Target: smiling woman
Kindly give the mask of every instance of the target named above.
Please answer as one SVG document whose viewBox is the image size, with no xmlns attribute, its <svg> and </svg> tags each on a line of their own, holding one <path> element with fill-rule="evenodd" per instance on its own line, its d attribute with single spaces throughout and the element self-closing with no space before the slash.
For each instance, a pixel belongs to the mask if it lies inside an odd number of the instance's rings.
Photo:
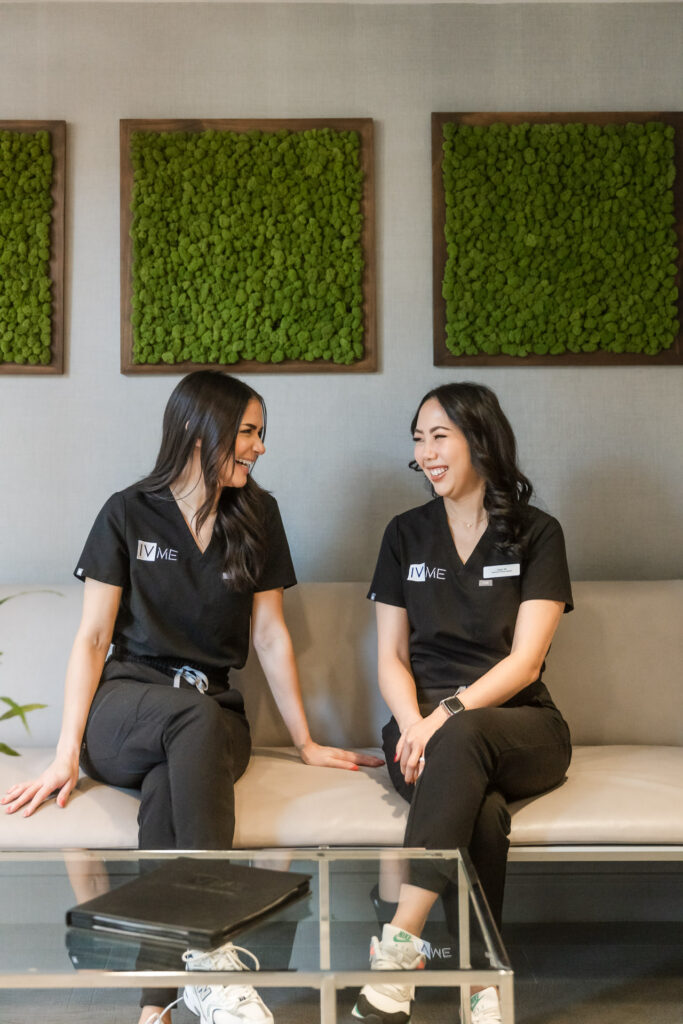
<svg viewBox="0 0 683 1024">
<path fill-rule="evenodd" d="M 83 614 L 68 666 L 63 721 L 55 759 L 41 776 L 14 786 L 1 800 L 7 811 L 29 815 L 56 790 L 58 805 L 64 806 L 78 778 L 79 766 L 100 782 L 140 789 L 139 846 L 145 849 L 230 849 L 235 828 L 233 783 L 245 772 L 252 748 L 242 695 L 229 684 L 229 672 L 245 665 L 250 636 L 285 723 L 304 763 L 355 770 L 359 764 L 377 766 L 383 762 L 354 752 L 319 746 L 310 736 L 300 692 L 295 659 L 282 608 L 282 591 L 297 582 L 276 500 L 256 484 L 250 473 L 264 451 L 265 407 L 262 398 L 244 383 L 221 372 L 203 370 L 186 376 L 174 390 L 165 410 L 161 445 L 154 469 L 144 480 L 111 496 L 98 515 L 74 573 L 85 582 Z M 205 1020 L 272 1022 L 272 1016 L 255 991 L 242 988 L 238 1007 L 233 988 L 184 988 L 185 1003 Z M 150 1024 L 169 1022 L 167 989 L 143 991 L 141 1021 Z"/>
<path fill-rule="evenodd" d="M 383 730 L 384 749 L 395 789 L 411 804 L 404 845 L 430 849 L 468 848 L 497 923 L 501 920 L 510 817 L 506 801 L 536 795 L 562 781 L 571 753 L 569 731 L 542 681 L 544 660 L 562 612 L 572 610 L 572 597 L 561 528 L 555 519 L 530 505 L 531 484 L 518 469 L 514 434 L 493 392 L 481 385 L 464 383 L 441 386 L 424 397 L 413 420 L 414 467 L 430 481 L 434 500 L 394 518 L 385 532 L 369 596 L 377 605 L 379 687 L 393 715 Z M 440 870 L 415 863 L 401 888 L 395 914 L 371 948 L 371 967 L 382 971 L 424 966 L 422 931 L 433 903 L 442 896 L 448 921 L 457 921 L 456 866 L 446 861 Z M 411 986 L 379 983 L 364 986 L 353 1012 L 356 1018 L 387 1024 L 408 1024 L 413 994 Z M 472 994 L 472 1024 L 499 1024 L 501 1017 L 495 988 Z"/>
</svg>

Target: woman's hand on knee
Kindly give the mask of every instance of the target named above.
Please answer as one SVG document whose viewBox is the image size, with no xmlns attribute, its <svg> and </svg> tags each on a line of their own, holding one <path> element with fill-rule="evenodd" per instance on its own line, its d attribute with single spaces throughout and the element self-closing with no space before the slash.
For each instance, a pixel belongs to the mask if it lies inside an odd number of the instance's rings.
<svg viewBox="0 0 683 1024">
<path fill-rule="evenodd" d="M 421 718 L 410 724 L 402 733 L 396 748 L 396 755 L 395 760 L 400 762 L 401 771 L 407 783 L 412 784 L 416 782 L 425 766 L 424 751 L 430 739 L 446 720 L 446 716 L 441 707 L 437 709 L 425 718 Z"/>
<path fill-rule="evenodd" d="M 332 767 L 350 770 L 358 770 L 359 766 L 372 767 L 378 767 L 384 764 L 383 759 L 355 751 L 319 745 L 314 740 L 310 740 L 298 749 L 301 759 L 306 765 Z"/>
<path fill-rule="evenodd" d="M 64 807 L 78 780 L 79 770 L 77 759 L 56 757 L 44 772 L 36 778 L 19 783 L 9 788 L 0 800 L 0 804 L 4 805 L 6 813 L 13 813 L 24 807 L 23 816 L 29 816 L 46 800 L 56 792 L 58 806 Z"/>
</svg>

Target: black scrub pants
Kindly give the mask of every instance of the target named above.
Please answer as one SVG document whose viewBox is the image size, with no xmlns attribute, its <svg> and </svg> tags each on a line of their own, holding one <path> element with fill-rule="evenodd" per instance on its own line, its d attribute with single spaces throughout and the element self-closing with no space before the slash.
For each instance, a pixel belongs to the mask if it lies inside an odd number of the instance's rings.
<svg viewBox="0 0 683 1024">
<path fill-rule="evenodd" d="M 501 927 L 510 818 L 507 802 L 538 795 L 563 781 L 571 756 L 570 732 L 559 711 L 550 703 L 525 706 L 475 709 L 454 714 L 432 737 L 425 748 L 424 770 L 415 786 L 407 785 L 393 756 L 401 732 L 393 718 L 383 730 L 384 750 L 395 789 L 411 803 L 403 846 L 437 849 L 467 848 L 480 879 L 496 924 Z M 410 878 L 412 884 L 443 895 L 447 921 L 456 921 L 455 888 L 457 865 L 442 865 L 440 869 L 413 861 Z"/>
<path fill-rule="evenodd" d="M 113 786 L 140 788 L 141 800 L 138 818 L 140 849 L 231 849 L 235 821 L 233 785 L 247 768 L 251 747 L 250 732 L 239 693 L 231 691 L 214 696 L 204 695 L 186 683 L 175 689 L 168 673 L 142 663 L 108 661 L 88 717 L 80 763 L 90 777 Z M 164 1005 L 173 999 L 172 989 L 143 990 L 141 1005 Z"/>
</svg>

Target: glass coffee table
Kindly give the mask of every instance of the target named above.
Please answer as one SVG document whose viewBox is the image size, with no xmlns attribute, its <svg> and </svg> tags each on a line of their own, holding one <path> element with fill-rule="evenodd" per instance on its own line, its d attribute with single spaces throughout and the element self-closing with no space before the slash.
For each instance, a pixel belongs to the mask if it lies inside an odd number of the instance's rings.
<svg viewBox="0 0 683 1024">
<path fill-rule="evenodd" d="M 232 941 L 256 954 L 261 965 L 258 976 L 232 972 L 191 972 L 192 984 L 256 984 L 268 1003 L 268 988 L 318 990 L 321 1024 L 335 1024 L 338 1018 L 338 990 L 357 989 L 379 976 L 370 972 L 368 952 L 371 935 L 381 935 L 382 924 L 391 918 L 392 902 L 411 860 L 438 864 L 448 860 L 458 870 L 448 928 L 439 900 L 422 935 L 427 969 L 412 971 L 381 971 L 382 983 L 415 984 L 417 1006 L 421 988 L 444 989 L 445 999 L 460 1000 L 462 1022 L 469 1024 L 469 986 L 498 986 L 504 1024 L 514 1024 L 513 971 L 466 851 L 325 848 L 283 850 L 182 852 L 195 859 L 223 857 L 239 864 L 310 874 L 310 894 L 230 937 Z M 134 851 L 0 852 L 0 1018 L 5 1019 L 2 990 L 13 990 L 14 1002 L 22 999 L 21 990 L 103 989 L 183 986 L 189 981 L 178 950 L 111 934 L 65 927 L 65 913 L 70 907 L 136 877 L 143 870 L 179 854 Z"/>
</svg>

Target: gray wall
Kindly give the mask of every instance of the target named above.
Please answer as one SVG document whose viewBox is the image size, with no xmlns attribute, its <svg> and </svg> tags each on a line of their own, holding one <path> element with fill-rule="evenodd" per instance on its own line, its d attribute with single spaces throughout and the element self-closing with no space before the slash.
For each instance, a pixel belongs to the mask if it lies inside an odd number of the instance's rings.
<svg viewBox="0 0 683 1024">
<path fill-rule="evenodd" d="M 421 482 L 405 468 L 410 455 L 409 421 L 418 397 L 433 384 L 456 378 L 480 379 L 497 390 L 518 434 L 524 468 L 535 483 L 539 500 L 564 523 L 575 578 L 656 578 L 682 575 L 681 510 L 683 506 L 681 368 L 500 368 L 453 371 L 431 366 L 430 112 L 434 110 L 673 110 L 683 108 L 683 7 L 677 4 L 468 6 L 89 4 L 0 4 L 0 118 L 50 118 L 68 121 L 68 372 L 63 378 L 0 378 L 2 518 L 0 565 L 4 582 L 58 581 L 69 575 L 95 513 L 110 492 L 131 482 L 150 466 L 157 448 L 161 412 L 175 378 L 122 377 L 119 373 L 118 118 L 143 117 L 372 116 L 377 128 L 378 259 L 381 372 L 365 376 L 253 375 L 269 406 L 268 452 L 256 476 L 280 501 L 301 579 L 368 579 L 383 525 L 396 512 L 427 499 Z"/>
</svg>

